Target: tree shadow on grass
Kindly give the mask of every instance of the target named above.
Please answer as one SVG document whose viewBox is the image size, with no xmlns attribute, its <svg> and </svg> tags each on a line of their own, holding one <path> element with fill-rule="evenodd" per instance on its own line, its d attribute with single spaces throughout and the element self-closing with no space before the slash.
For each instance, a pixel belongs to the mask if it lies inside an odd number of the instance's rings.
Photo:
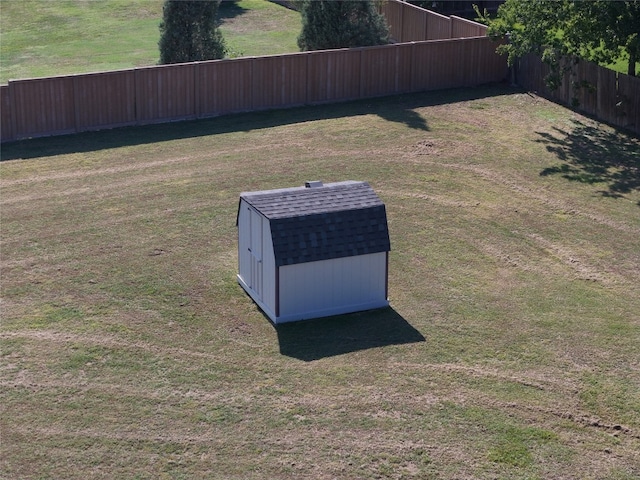
<svg viewBox="0 0 640 480">
<path fill-rule="evenodd" d="M 574 126 L 572 130 L 554 127 L 557 135 L 542 132 L 538 132 L 541 138 L 539 141 L 545 144 L 548 151 L 555 153 L 563 163 L 543 170 L 539 175 L 544 176 L 559 174 L 567 180 L 583 183 L 601 185 L 605 187 L 597 192 L 604 196 L 618 198 L 632 192 L 640 192 L 640 141 L 632 136 L 616 131 L 606 131 L 574 120 Z"/>
<path fill-rule="evenodd" d="M 220 23 L 224 23 L 225 20 L 234 18 L 243 14 L 249 10 L 239 4 L 238 1 L 232 0 L 222 0 L 219 6 L 218 11 L 218 18 Z"/>
<path fill-rule="evenodd" d="M 308 362 L 320 359 L 372 348 L 421 342 L 425 342 L 425 337 L 392 308 L 386 308 L 366 312 L 274 325 L 277 332 L 281 354 Z"/>
<path fill-rule="evenodd" d="M 410 128 L 429 131 L 428 120 L 414 110 L 418 108 L 447 104 L 503 95 L 513 94 L 513 90 L 502 85 L 492 85 L 474 88 L 454 89 L 375 98 L 339 103 L 305 106 L 292 108 L 232 114 L 214 118 L 140 126 L 122 127 L 106 130 L 51 137 L 28 139 L 2 144 L 0 161 L 36 158 L 94 151 L 167 141 L 243 131 L 250 131 L 318 120 L 333 119 L 364 115 L 376 115 L 391 122 L 403 124 Z"/>
</svg>

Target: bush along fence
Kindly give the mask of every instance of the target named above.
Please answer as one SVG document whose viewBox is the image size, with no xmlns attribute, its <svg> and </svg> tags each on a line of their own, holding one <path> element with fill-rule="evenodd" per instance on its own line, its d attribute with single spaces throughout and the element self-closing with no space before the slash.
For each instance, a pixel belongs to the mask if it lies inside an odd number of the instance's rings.
<svg viewBox="0 0 640 480">
<path fill-rule="evenodd" d="M 395 44 L 376 47 L 296 53 L 291 54 L 150 67 L 88 74 L 10 81 L 8 85 L 0 86 L 0 142 L 33 137 L 66 134 L 124 126 L 203 118 L 234 113 L 321 103 L 347 101 L 379 96 L 478 85 L 502 80 L 507 74 L 506 61 L 494 53 L 496 44 L 487 38 L 485 26 L 457 17 L 446 17 L 397 0 L 389 0 L 380 7 L 387 18 Z"/>
<path fill-rule="evenodd" d="M 552 91 L 544 82 L 551 68 L 535 55 L 527 55 L 518 61 L 517 70 L 517 81 L 523 88 L 536 93 L 555 102 L 565 105 L 609 124 L 629 130 L 640 135 L 640 78 L 629 76 L 581 59 L 573 58 L 567 60 L 568 64 L 572 64 L 572 71 L 566 71 L 558 88 Z"/>
</svg>

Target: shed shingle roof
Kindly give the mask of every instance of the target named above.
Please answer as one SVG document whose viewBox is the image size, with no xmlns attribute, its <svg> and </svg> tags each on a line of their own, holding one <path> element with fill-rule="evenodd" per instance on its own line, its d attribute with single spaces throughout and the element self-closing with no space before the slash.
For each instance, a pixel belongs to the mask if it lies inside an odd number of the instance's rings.
<svg viewBox="0 0 640 480">
<path fill-rule="evenodd" d="M 385 205 L 366 182 L 347 181 L 311 188 L 299 187 L 287 189 L 242 193 L 240 197 L 267 218 L 270 222 L 276 265 L 279 266 L 390 251 L 390 244 Z"/>
</svg>

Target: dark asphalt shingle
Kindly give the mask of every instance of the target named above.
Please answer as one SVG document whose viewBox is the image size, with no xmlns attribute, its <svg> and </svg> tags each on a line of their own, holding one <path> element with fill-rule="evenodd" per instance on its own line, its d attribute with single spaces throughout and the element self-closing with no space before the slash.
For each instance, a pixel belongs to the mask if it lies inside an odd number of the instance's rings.
<svg viewBox="0 0 640 480">
<path fill-rule="evenodd" d="M 311 188 L 299 187 L 276 190 L 242 193 L 241 197 L 270 221 L 275 257 L 277 266 L 287 265 L 389 251 L 390 244 L 385 205 L 366 182 L 347 181 Z"/>
</svg>

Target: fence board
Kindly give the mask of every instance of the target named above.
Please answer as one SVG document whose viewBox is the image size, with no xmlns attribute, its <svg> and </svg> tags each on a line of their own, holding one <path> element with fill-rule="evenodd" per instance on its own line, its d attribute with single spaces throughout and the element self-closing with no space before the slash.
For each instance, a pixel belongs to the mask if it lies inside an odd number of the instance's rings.
<svg viewBox="0 0 640 480">
<path fill-rule="evenodd" d="M 487 27 L 476 22 L 452 15 L 450 18 L 451 26 L 451 33 L 450 38 L 467 38 L 471 37 L 484 36 L 486 35 Z"/>
<path fill-rule="evenodd" d="M 540 90 L 542 72 L 541 71 L 541 63 L 531 54 L 518 59 L 517 64 L 517 83 L 527 90 L 536 92 Z"/>
<path fill-rule="evenodd" d="M 399 2 L 388 1 L 383 3 L 380 8 L 380 11 L 384 16 L 389 27 L 390 35 L 393 40 L 397 42 L 401 42 L 405 41 L 403 38 L 403 16 L 404 8 L 403 4 Z"/>
<path fill-rule="evenodd" d="M 14 116 L 15 138 L 22 138 L 62 134 L 75 132 L 75 116 L 73 86 L 73 77 L 54 77 L 39 79 L 21 80 L 9 83 L 9 88 Z"/>
<path fill-rule="evenodd" d="M 459 58 L 455 56 L 459 53 L 459 42 L 447 40 L 442 41 L 422 42 L 416 43 L 414 48 L 413 65 L 414 65 L 412 87 L 413 91 L 431 90 L 459 86 L 463 62 L 459 61 L 453 62 L 449 60 L 452 58 Z"/>
<path fill-rule="evenodd" d="M 342 49 L 338 50 L 309 52 L 308 56 L 307 83 L 307 103 L 318 103 L 348 100 L 358 98 L 360 90 L 361 66 L 361 49 Z"/>
<path fill-rule="evenodd" d="M 403 42 L 418 41 L 422 41 L 427 39 L 427 22 L 428 12 L 425 10 L 410 4 L 403 4 L 402 27 L 402 35 L 401 37 Z"/>
<path fill-rule="evenodd" d="M 563 76 L 561 85 L 556 91 L 552 91 L 547 87 L 544 79 L 550 70 L 549 66 L 543 63 L 540 58 L 533 55 L 528 55 L 519 61 L 518 68 L 518 80 L 519 84 L 530 91 L 534 91 L 547 98 L 574 108 L 610 124 L 628 129 L 640 134 L 640 79 L 621 74 L 591 62 L 580 60 L 574 67 L 574 75 L 567 73 Z M 582 84 L 585 82 L 593 85 L 596 89 L 582 88 L 578 89 L 575 84 Z M 569 59 L 568 62 L 574 62 L 574 59 Z"/>
<path fill-rule="evenodd" d="M 618 94 L 620 105 L 620 125 L 637 133 L 640 134 L 640 78 L 630 76 L 623 74 L 618 74 Z"/>
<path fill-rule="evenodd" d="M 198 117 L 207 117 L 236 112 L 248 111 L 252 109 L 252 85 L 253 81 L 252 74 L 252 58 L 240 58 L 240 59 L 203 62 L 199 64 L 197 72 L 198 80 Z"/>
<path fill-rule="evenodd" d="M 451 38 L 451 19 L 443 15 L 431 11 L 427 11 L 427 21 L 426 26 L 427 33 L 426 37 L 420 40 L 434 40 L 447 39 Z"/>
<path fill-rule="evenodd" d="M 508 78 L 509 70 L 505 57 L 496 53 L 496 48 L 500 45 L 501 41 L 495 41 L 486 36 L 469 42 L 470 48 L 477 48 L 473 58 L 477 59 L 476 69 L 477 69 L 476 85 L 494 82 L 499 82 Z"/>
<path fill-rule="evenodd" d="M 394 94 L 409 91 L 411 84 L 410 80 L 411 56 L 411 45 L 406 45 L 384 46 L 361 49 L 360 97 L 370 97 Z"/>
<path fill-rule="evenodd" d="M 301 105 L 307 102 L 306 84 L 301 79 L 307 79 L 307 53 L 261 57 L 253 57 L 253 72 L 252 103 L 254 109 L 277 108 Z"/>
<path fill-rule="evenodd" d="M 191 63 L 140 68 L 135 70 L 137 122 L 141 124 L 161 122 L 163 121 L 196 118 L 195 99 L 195 72 L 197 64 Z"/>
<path fill-rule="evenodd" d="M 614 70 L 600 68 L 598 71 L 597 109 L 597 116 L 605 122 L 613 124 L 617 124 L 619 107 L 617 105 L 618 101 L 617 86 L 617 75 Z"/>
<path fill-rule="evenodd" d="M 573 95 L 578 103 L 578 108 L 585 113 L 589 115 L 597 115 L 597 92 L 599 87 L 598 82 L 598 72 L 599 68 L 597 64 L 591 62 L 581 61 L 575 66 L 577 75 L 576 81 L 573 90 Z"/>
<path fill-rule="evenodd" d="M 11 98 L 8 85 L 0 85 L 0 141 L 4 142 L 14 140 L 15 138 L 15 132 L 11 104 Z"/>
<path fill-rule="evenodd" d="M 74 76 L 73 81 L 75 116 L 75 123 L 76 131 L 81 131 L 118 126 L 136 124 L 135 105 L 135 74 L 133 70 L 127 70 Z"/>
</svg>

